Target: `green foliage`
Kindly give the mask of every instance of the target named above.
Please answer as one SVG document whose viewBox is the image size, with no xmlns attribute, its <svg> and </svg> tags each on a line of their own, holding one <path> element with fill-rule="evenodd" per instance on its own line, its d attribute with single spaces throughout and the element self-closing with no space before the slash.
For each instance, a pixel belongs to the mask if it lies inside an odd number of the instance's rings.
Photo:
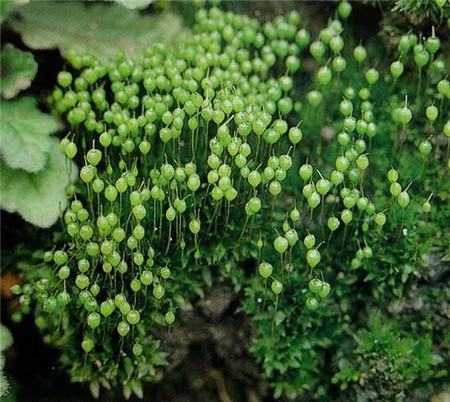
<svg viewBox="0 0 450 402">
<path fill-rule="evenodd" d="M 37 72 L 37 65 L 32 54 L 28 52 L 24 52 L 16 48 L 10 44 L 6 44 L 1 51 L 1 63 L 2 67 L 0 81 L 0 90 L 3 97 L 7 99 L 15 97 L 20 91 L 28 88 L 29 87 Z"/>
<path fill-rule="evenodd" d="M 1 128 L 0 135 L 2 140 L 0 144 L 0 154 L 5 164 L 12 169 L 21 169 L 27 172 L 34 173 L 44 169 L 47 163 L 52 142 L 50 134 L 54 133 L 58 128 L 58 121 L 53 117 L 40 111 L 37 107 L 37 101 L 32 97 L 25 97 L 16 100 L 6 101 L 2 101 Z"/>
<path fill-rule="evenodd" d="M 27 221 L 39 227 L 48 227 L 55 223 L 60 213 L 66 206 L 66 188 L 70 182 L 71 172 L 76 174 L 76 167 L 71 163 L 67 163 L 57 143 L 51 136 L 60 126 L 56 118 L 39 110 L 37 106 L 37 100 L 33 97 L 27 96 L 22 98 L 1 101 L 0 128 L 0 160 L 1 174 L 0 181 L 2 189 L 0 196 L 0 207 L 9 212 L 17 212 Z M 20 90 L 26 89 L 31 83 L 37 72 L 37 65 L 31 53 L 21 51 L 7 43 L 1 50 L 2 75 L 1 80 L 1 89 L 3 97 L 8 99 L 16 96 Z"/>
<path fill-rule="evenodd" d="M 343 390 L 354 384 L 356 395 L 361 397 L 364 393 L 370 401 L 375 396 L 384 400 L 405 400 L 405 392 L 413 381 L 428 380 L 432 375 L 431 370 L 433 363 L 431 338 L 415 339 L 411 333 L 403 333 L 396 322 L 384 320 L 379 313 L 375 313 L 369 323 L 368 329 L 360 331 L 355 337 L 356 344 L 353 348 L 353 355 L 347 356 L 345 360 L 339 361 L 339 370 L 333 378 L 333 383 L 338 383 Z"/>
<path fill-rule="evenodd" d="M 60 213 L 66 206 L 66 188 L 69 183 L 70 168 L 74 174 L 77 170 L 73 165 L 67 163 L 55 139 L 49 135 L 59 128 L 57 120 L 53 117 L 40 111 L 36 105 L 36 99 L 28 96 L 14 100 L 2 101 L 0 141 L 1 168 L 2 172 L 0 179 L 2 190 L 0 196 L 0 207 L 10 212 L 17 212 L 27 221 L 39 227 L 48 227 L 55 223 Z"/>
<path fill-rule="evenodd" d="M 428 18 L 436 22 L 445 18 L 450 18 L 450 6 L 447 0 L 396 0 L 394 6 L 392 10 L 396 12 L 400 12 L 408 15 L 420 21 Z"/>
<path fill-rule="evenodd" d="M 70 164 L 73 159 L 80 167 L 80 181 L 70 190 L 71 206 L 63 213 L 63 230 L 51 251 L 32 257 L 23 269 L 24 285 L 15 289 L 21 300 L 19 316 L 31 309 L 46 342 L 61 348 L 61 361 L 75 381 L 88 382 L 95 396 L 101 388 L 122 388 L 125 397 L 142 396 L 142 383 L 160 379 L 169 357 L 167 344 L 160 342 L 161 331 L 177 323 L 176 316 L 216 281 L 230 281 L 242 298 L 241 308 L 254 329 L 251 350 L 273 387 L 275 396 L 303 400 L 329 400 L 338 383 L 346 400 L 404 400 L 427 380 L 439 382 L 446 373 L 443 361 L 429 358 L 434 347 L 445 348 L 445 334 L 432 335 L 431 328 L 414 328 L 405 316 L 396 325 L 393 318 L 367 320 L 377 306 L 388 317 L 388 304 L 405 296 L 426 268 L 429 254 L 444 260 L 450 224 L 448 181 L 450 128 L 449 115 L 450 87 L 436 32 L 425 38 L 412 33 L 403 36 L 394 52 L 375 38 L 365 46 L 355 45 L 347 19 L 352 7 L 346 2 L 339 4 L 338 15 L 313 38 L 303 27 L 297 12 L 265 22 L 213 8 L 197 12 L 195 28 L 174 51 L 153 43 L 134 42 L 139 53 L 115 55 L 114 62 L 102 62 L 122 45 L 95 51 L 103 39 L 80 36 L 71 39 L 80 52 L 70 51 L 57 17 L 51 27 L 59 32 L 49 46 L 58 46 L 67 54 L 68 68 L 59 74 L 49 105 L 71 128 L 60 144 Z M 54 10 L 46 13 L 22 13 L 25 20 L 12 22 L 29 46 L 48 46 L 37 31 Z M 95 19 L 100 12 L 99 4 L 85 9 L 65 4 L 67 15 Z"/>
<path fill-rule="evenodd" d="M 181 19 L 175 15 L 167 13 L 159 16 L 139 15 L 137 11 L 127 10 L 118 5 L 93 4 L 88 7 L 80 2 L 43 2 L 37 1 L 28 4 L 18 9 L 18 18 L 10 18 L 8 22 L 14 30 L 20 33 L 25 44 L 33 49 L 46 49 L 57 48 L 64 54 L 74 51 L 92 55 L 103 61 L 110 59 L 115 56 L 119 49 L 132 58 L 140 56 L 143 49 L 155 42 L 173 43 L 184 34 L 184 30 Z"/>
<path fill-rule="evenodd" d="M 19 169 L 12 169 L 1 162 L 1 173 L 0 182 L 2 190 L 0 196 L 0 207 L 9 212 L 17 212 L 27 221 L 39 227 L 45 228 L 54 224 L 60 215 L 61 211 L 65 209 L 67 203 L 66 196 L 66 188 L 70 181 L 70 174 L 69 170 L 72 169 L 72 175 L 76 173 L 77 169 L 72 164 L 68 164 L 60 150 L 56 140 L 50 138 L 46 164 L 44 168 L 38 172 L 32 173 Z"/>
</svg>

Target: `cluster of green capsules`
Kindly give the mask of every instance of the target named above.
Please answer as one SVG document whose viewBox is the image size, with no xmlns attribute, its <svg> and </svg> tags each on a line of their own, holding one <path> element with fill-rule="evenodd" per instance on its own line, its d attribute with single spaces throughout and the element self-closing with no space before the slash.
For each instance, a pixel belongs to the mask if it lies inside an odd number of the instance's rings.
<svg viewBox="0 0 450 402">
<path fill-rule="evenodd" d="M 45 263 L 54 265 L 51 276 L 40 280 L 32 287 L 15 288 L 26 310 L 33 292 L 37 293 L 36 324 L 53 337 L 80 340 L 74 347 L 82 356 L 72 364 L 74 377 L 104 385 L 119 382 L 139 395 L 140 380 L 155 375 L 157 327 L 175 323 L 177 274 L 202 264 L 202 248 L 227 236 L 236 237 L 236 243 L 253 241 L 259 250 L 258 271 L 264 281 L 268 281 L 276 299 L 283 291 L 284 273 L 296 248 L 303 248 L 304 258 L 305 274 L 309 279 L 306 307 L 315 311 L 329 295 L 332 287 L 320 274 L 321 251 L 341 227 L 361 226 L 364 233 L 373 225 L 381 227 L 386 223 L 386 210 L 379 209 L 364 190 L 370 163 L 369 141 L 378 134 L 371 94 L 381 75 L 374 67 L 366 68 L 367 49 L 358 44 L 348 56 L 344 53 L 343 24 L 338 18 L 331 20 L 315 41 L 301 23 L 297 11 L 264 23 L 245 16 L 221 11 L 215 7 L 197 12 L 194 30 L 175 51 L 156 44 L 144 52 L 140 61 L 132 61 L 120 53 L 115 61 L 104 65 L 92 57 L 70 52 L 65 55 L 70 67 L 58 74 L 58 86 L 50 96 L 50 105 L 70 126 L 70 131 L 60 144 L 68 159 L 78 161 L 80 182 L 69 189 L 72 202 L 63 217 L 67 240 L 58 249 L 44 254 Z M 336 125 L 341 129 L 336 138 L 339 148 L 333 168 L 320 171 L 314 168 L 307 149 L 302 149 L 303 132 L 300 123 L 303 109 L 319 108 L 331 95 L 335 100 L 330 113 L 337 113 Z M 427 65 L 442 76 L 445 69 L 440 59 L 431 60 L 440 47 L 434 33 L 422 46 L 409 36 L 399 42 L 400 58 L 389 67 L 395 85 L 404 71 L 402 60 L 412 46 L 420 75 Z M 300 101 L 294 92 L 304 58 L 312 56 L 318 66 L 310 89 Z M 359 65 L 365 81 L 358 89 L 350 85 L 338 94 L 333 84 L 345 70 L 350 58 Z M 393 120 L 405 127 L 413 117 L 406 100 L 394 109 Z M 399 189 L 390 171 L 391 190 L 401 208 L 409 207 L 408 189 Z M 325 237 L 309 231 L 302 218 L 305 214 L 320 220 L 328 231 Z M 442 78 L 437 85 L 442 100 L 440 108 L 447 106 L 450 93 L 448 80 Z M 266 229 L 276 211 L 282 211 L 286 217 L 280 230 Z M 365 243 L 351 263 L 372 257 L 372 249 Z M 435 122 L 440 110 L 433 104 L 426 107 L 427 118 Z M 345 20 L 352 7 L 345 1 L 338 6 L 338 14 Z M 186 268 L 179 266 L 179 255 L 192 259 Z M 418 146 L 423 156 L 431 153 L 431 144 Z M 292 207 L 286 209 L 283 199 L 288 195 L 294 199 Z M 444 132 L 449 137 L 450 122 L 445 123 Z"/>
</svg>

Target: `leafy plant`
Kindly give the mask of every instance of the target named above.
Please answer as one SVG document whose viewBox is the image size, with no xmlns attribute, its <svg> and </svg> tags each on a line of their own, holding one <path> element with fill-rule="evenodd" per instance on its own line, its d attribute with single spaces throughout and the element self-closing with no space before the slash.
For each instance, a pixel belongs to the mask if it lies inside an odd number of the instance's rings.
<svg viewBox="0 0 450 402">
<path fill-rule="evenodd" d="M 131 10 L 124 11 L 123 7 L 114 4 L 108 5 L 100 3 L 87 6 L 81 2 L 39 2 L 30 3 L 18 9 L 17 14 L 8 20 L 8 24 L 16 31 L 20 33 L 25 44 L 33 49 L 48 49 L 57 48 L 68 57 L 75 52 L 80 52 L 94 56 L 105 63 L 115 56 L 118 50 L 123 50 L 131 59 L 141 56 L 143 50 L 154 42 L 173 43 L 185 33 L 181 20 L 178 16 L 168 13 L 156 16 L 144 15 L 140 16 L 137 11 Z M 83 29 L 84 26 L 91 26 L 96 29 Z M 166 30 L 167 25 L 171 27 L 170 31 Z"/>
<path fill-rule="evenodd" d="M 69 188 L 70 206 L 65 212 L 55 246 L 21 265 L 24 283 L 13 288 L 22 306 L 15 314 L 16 321 L 31 310 L 46 342 L 61 349 L 61 361 L 75 381 L 87 382 L 96 397 L 102 388 L 121 388 L 125 397 L 143 397 L 143 383 L 160 379 L 171 357 L 169 345 L 161 342 L 161 334 L 194 299 L 218 281 L 230 281 L 243 300 L 240 308 L 254 328 L 251 350 L 273 387 L 275 396 L 303 400 L 330 400 L 338 383 L 345 397 L 379 400 L 407 400 L 409 394 L 426 380 L 443 381 L 443 362 L 429 358 L 434 345 L 442 342 L 432 338 L 430 327 L 421 331 L 410 328 L 406 319 L 396 324 L 377 315 L 364 330 L 375 305 L 385 311 L 390 302 L 408 294 L 411 284 L 423 274 L 430 253 L 443 260 L 449 243 L 435 234 L 448 233 L 450 217 L 448 185 L 450 124 L 448 120 L 450 91 L 440 40 L 433 28 L 426 37 L 410 32 L 400 37 L 394 53 L 376 38 L 364 45 L 352 38 L 348 20 L 352 4 L 341 2 L 334 18 L 315 36 L 303 27 L 300 14 L 294 11 L 266 22 L 213 7 L 198 11 L 193 29 L 174 50 L 136 37 L 131 54 L 115 53 L 123 44 L 98 50 L 101 38 L 69 38 L 59 24 L 52 24 L 55 35 L 49 38 L 41 19 L 62 11 L 59 6 L 42 13 L 30 13 L 35 3 L 20 10 L 24 19 L 11 22 L 28 46 L 60 47 L 69 64 L 59 75 L 49 105 L 70 127 L 60 144 L 70 165 L 74 160 L 80 167 L 79 182 Z M 99 5 L 64 4 L 79 21 L 99 18 L 116 35 L 117 30 L 105 22 L 116 8 L 100 15 Z"/>
<path fill-rule="evenodd" d="M 0 128 L 0 160 L 1 174 L 0 181 L 2 188 L 0 196 L 0 207 L 9 212 L 17 212 L 27 221 L 39 227 L 49 227 L 55 223 L 60 213 L 66 206 L 66 188 L 70 182 L 71 173 L 76 173 L 75 165 L 66 162 L 55 139 L 50 136 L 61 127 L 56 118 L 39 110 L 37 106 L 37 100 L 32 95 L 14 99 L 20 92 L 29 88 L 37 73 L 38 66 L 32 53 L 20 50 L 9 43 L 1 48 L 1 76 L 0 85 L 2 97 L 6 99 L 1 101 Z M 2 3 L 2 18 L 18 6 L 27 2 L 14 1 Z"/>
<path fill-rule="evenodd" d="M 16 48 L 12 44 L 7 44 L 2 48 L 1 55 L 2 74 L 1 77 L 1 93 L 4 98 L 9 99 L 15 97 L 20 91 L 28 88 L 29 87 L 37 72 L 37 65 L 32 54 L 28 52 L 24 52 Z"/>
<path fill-rule="evenodd" d="M 10 212 L 17 212 L 27 221 L 39 227 L 48 227 L 55 223 L 60 213 L 66 206 L 66 188 L 70 181 L 70 169 L 76 175 L 76 167 L 71 163 L 66 162 L 56 140 L 49 135 L 58 129 L 58 124 L 55 118 L 38 110 L 36 106 L 36 100 L 31 97 L 25 97 L 14 100 L 2 101 L 1 125 L 0 138 L 1 172 L 0 181 L 2 189 L 0 196 L 0 207 Z"/>
<path fill-rule="evenodd" d="M 58 130 L 58 123 L 55 118 L 38 110 L 36 106 L 36 99 L 29 97 L 24 97 L 16 100 L 2 102 L 1 130 L 2 141 L 0 147 L 0 153 L 6 165 L 13 169 L 21 169 L 33 173 L 42 170 L 46 165 L 52 142 L 50 134 Z"/>
<path fill-rule="evenodd" d="M 67 185 L 70 181 L 70 175 L 68 165 L 60 151 L 57 141 L 52 138 L 49 142 L 49 148 L 45 168 L 37 172 L 30 172 L 20 169 L 12 169 L 2 162 L 0 166 L 2 173 L 0 179 L 2 190 L 0 197 L 0 207 L 9 212 L 17 212 L 27 221 L 39 227 L 45 228 L 54 224 L 57 220 L 61 213 L 66 207 L 67 202 L 66 195 L 66 189 Z M 72 176 L 76 173 L 77 169 L 72 165 Z"/>
<path fill-rule="evenodd" d="M 404 400 L 405 392 L 410 384 L 422 376 L 424 380 L 428 380 L 431 375 L 430 370 L 433 364 L 431 338 L 415 339 L 409 334 L 401 332 L 394 321 L 382 320 L 380 313 L 375 313 L 371 319 L 367 330 L 360 331 L 355 337 L 356 345 L 353 358 L 349 356 L 348 360 L 340 361 L 340 369 L 332 379 L 333 383 L 338 383 L 343 390 L 355 383 L 356 395 L 367 394 L 367 400 L 382 398 L 386 400 Z"/>
<path fill-rule="evenodd" d="M 396 0 L 392 11 L 400 12 L 404 14 L 408 15 L 420 21 L 426 18 L 430 18 L 434 21 L 438 21 L 444 18 L 450 18 L 450 13 L 448 7 L 446 7 L 447 0 L 435 0 L 431 1 L 423 0 Z"/>
</svg>

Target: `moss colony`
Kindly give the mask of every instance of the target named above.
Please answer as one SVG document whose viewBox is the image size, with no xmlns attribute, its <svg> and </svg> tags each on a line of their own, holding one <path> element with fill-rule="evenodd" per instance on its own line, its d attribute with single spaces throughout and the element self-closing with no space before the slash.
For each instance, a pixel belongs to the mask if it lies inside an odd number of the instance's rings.
<svg viewBox="0 0 450 402">
<path fill-rule="evenodd" d="M 274 394 L 324 401 L 330 388 L 338 385 L 349 400 L 366 391 L 368 400 L 405 400 L 415 387 L 440 381 L 447 376 L 448 346 L 432 352 L 445 336 L 445 326 L 434 329 L 412 323 L 407 312 L 381 315 L 374 310 L 386 311 L 391 300 L 404 295 L 413 279 L 421 276 L 431 254 L 443 256 L 448 238 L 450 217 L 449 192 L 450 85 L 435 29 L 423 36 L 417 32 L 399 36 L 397 50 L 355 43 L 345 25 L 352 7 L 345 1 L 317 37 L 304 28 L 297 12 L 265 22 L 213 8 L 197 11 L 194 30 L 175 51 L 156 44 L 148 48 L 137 63 L 120 53 L 113 64 L 102 64 L 91 56 L 67 52 L 67 69 L 58 74 L 58 84 L 50 98 L 50 105 L 71 127 L 61 142 L 69 171 L 74 169 L 71 159 L 79 165 L 79 181 L 69 187 L 70 207 L 62 214 L 65 233 L 57 237 L 57 246 L 23 274 L 26 282 L 13 288 L 20 297 L 22 314 L 32 311 L 45 340 L 61 349 L 61 361 L 75 381 L 89 383 L 94 396 L 103 388 L 122 388 L 125 396 L 143 396 L 143 382 L 159 380 L 170 357 L 170 347 L 160 341 L 162 330 L 177 324 L 176 317 L 205 288 L 223 280 L 230 281 L 243 300 L 240 309 L 249 317 L 254 335 L 250 349 L 273 386 Z M 353 321 L 369 317 L 366 329 L 352 326 Z M 439 314 L 439 308 L 430 306 L 430 314 Z"/>
</svg>

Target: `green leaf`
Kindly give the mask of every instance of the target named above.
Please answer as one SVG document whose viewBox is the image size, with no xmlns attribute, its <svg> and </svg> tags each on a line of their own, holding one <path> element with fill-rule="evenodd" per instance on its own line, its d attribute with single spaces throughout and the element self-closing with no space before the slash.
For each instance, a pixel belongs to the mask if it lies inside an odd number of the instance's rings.
<svg viewBox="0 0 450 402">
<path fill-rule="evenodd" d="M 153 0 L 113 0 L 117 3 L 129 9 L 141 9 L 145 8 L 153 2 Z"/>
<path fill-rule="evenodd" d="M 79 2 L 60 2 L 36 1 L 18 9 L 18 18 L 11 18 L 9 22 L 13 29 L 20 33 L 25 44 L 34 49 L 45 49 L 58 48 L 63 54 L 70 50 L 84 54 L 88 53 L 103 61 L 112 59 L 120 49 L 131 58 L 140 57 L 144 49 L 158 42 L 169 44 L 184 37 L 181 17 L 168 13 L 153 15 L 141 15 L 135 10 L 125 10 L 121 6 L 114 4 L 83 4 Z"/>
<path fill-rule="evenodd" d="M 7 43 L 1 51 L 1 65 L 0 88 L 1 93 L 4 98 L 9 99 L 15 97 L 20 91 L 29 87 L 37 72 L 38 66 L 31 53 L 22 51 Z"/>
<path fill-rule="evenodd" d="M 38 110 L 36 106 L 37 100 L 32 97 L 26 97 L 16 100 L 6 101 L 2 102 L 2 112 L 0 118 L 0 154 L 3 160 L 10 168 L 17 169 L 22 169 L 28 172 L 36 172 L 44 168 L 47 161 L 50 144 L 50 134 L 54 132 L 58 129 L 58 123 L 55 118 Z"/>
<path fill-rule="evenodd" d="M 55 223 L 61 211 L 65 208 L 67 203 L 65 189 L 70 182 L 69 177 L 69 166 L 71 166 L 72 175 L 70 179 L 75 179 L 77 168 L 73 165 L 68 165 L 67 161 L 60 148 L 57 139 L 51 139 L 50 148 L 47 167 L 38 173 L 28 173 L 22 170 L 14 170 L 9 168 L 0 162 L 1 171 L 0 186 L 2 190 L 0 194 L 0 207 L 11 213 L 16 212 L 20 214 L 25 220 L 37 226 L 44 228 L 48 227 Z"/>
</svg>

